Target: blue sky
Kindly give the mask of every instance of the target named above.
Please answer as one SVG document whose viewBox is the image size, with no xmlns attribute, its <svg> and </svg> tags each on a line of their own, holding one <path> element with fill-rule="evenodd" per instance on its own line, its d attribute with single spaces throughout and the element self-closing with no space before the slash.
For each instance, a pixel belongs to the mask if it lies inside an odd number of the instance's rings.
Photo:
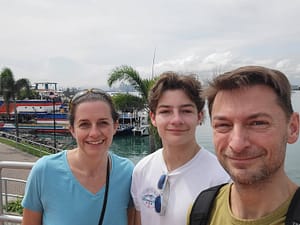
<svg viewBox="0 0 300 225">
<path fill-rule="evenodd" d="M 112 69 L 121 65 L 129 65 L 136 69 L 144 78 L 151 77 L 153 56 L 156 48 L 154 70 L 155 75 L 167 70 L 198 73 L 200 78 L 206 79 L 217 73 L 227 71 L 243 65 L 260 65 L 278 69 L 285 73 L 293 84 L 300 84 L 300 0 L 267 0 L 261 1 L 239 0 L 133 0 L 112 0 L 108 1 L 98 0 L 0 0 L 0 68 L 9 67 L 13 72 L 16 79 L 24 77 L 29 78 L 32 83 L 48 81 L 57 82 L 60 87 L 107 87 L 107 78 Z"/>
</svg>

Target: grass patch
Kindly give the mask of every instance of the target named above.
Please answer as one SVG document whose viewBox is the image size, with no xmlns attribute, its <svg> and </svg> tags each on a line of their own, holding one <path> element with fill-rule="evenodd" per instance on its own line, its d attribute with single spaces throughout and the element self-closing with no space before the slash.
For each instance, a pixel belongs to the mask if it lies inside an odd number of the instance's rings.
<svg viewBox="0 0 300 225">
<path fill-rule="evenodd" d="M 16 141 L 1 137 L 0 138 L 0 142 L 18 149 L 22 151 L 26 152 L 30 154 L 38 157 L 42 157 L 44 155 L 48 155 L 53 153 L 52 151 L 47 148 L 43 146 L 39 146 L 38 148 L 35 146 L 28 143 L 24 141 L 16 142 Z"/>
</svg>

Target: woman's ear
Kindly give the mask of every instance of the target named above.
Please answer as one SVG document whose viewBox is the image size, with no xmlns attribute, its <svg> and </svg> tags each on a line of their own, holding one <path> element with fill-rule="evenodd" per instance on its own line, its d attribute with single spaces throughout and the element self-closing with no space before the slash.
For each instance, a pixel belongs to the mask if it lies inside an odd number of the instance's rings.
<svg viewBox="0 0 300 225">
<path fill-rule="evenodd" d="M 74 127 L 70 125 L 69 126 L 69 130 L 71 134 L 73 137 L 73 138 L 77 139 L 76 138 L 74 130 Z"/>
<path fill-rule="evenodd" d="M 117 121 L 115 121 L 114 124 L 114 134 L 116 134 L 118 126 L 119 126 L 119 122 Z"/>
</svg>

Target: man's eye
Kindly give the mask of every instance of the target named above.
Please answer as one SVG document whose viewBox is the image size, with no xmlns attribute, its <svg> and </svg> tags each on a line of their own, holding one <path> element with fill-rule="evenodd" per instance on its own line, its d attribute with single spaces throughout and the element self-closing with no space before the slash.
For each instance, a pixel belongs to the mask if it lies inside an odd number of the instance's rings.
<svg viewBox="0 0 300 225">
<path fill-rule="evenodd" d="M 270 126 L 268 125 L 270 124 L 266 121 L 252 121 L 250 124 L 250 126 L 254 127 L 263 128 Z"/>
<path fill-rule="evenodd" d="M 215 123 L 217 124 L 213 124 L 213 127 L 215 131 L 219 132 L 224 133 L 230 130 L 232 126 L 230 124 L 226 123 Z"/>
</svg>

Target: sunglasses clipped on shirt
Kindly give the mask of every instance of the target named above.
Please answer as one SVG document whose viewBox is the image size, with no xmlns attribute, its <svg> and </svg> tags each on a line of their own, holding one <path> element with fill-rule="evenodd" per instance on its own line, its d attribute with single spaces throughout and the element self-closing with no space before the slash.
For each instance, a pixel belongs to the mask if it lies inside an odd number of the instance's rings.
<svg viewBox="0 0 300 225">
<path fill-rule="evenodd" d="M 168 181 L 168 175 L 164 174 L 159 178 L 159 180 L 157 186 L 157 187 L 160 191 L 160 193 L 155 199 L 155 203 L 154 201 L 155 207 L 155 211 L 161 215 L 159 216 L 164 216 L 166 212 L 166 209 L 168 204 L 170 189 L 170 185 Z"/>
</svg>

